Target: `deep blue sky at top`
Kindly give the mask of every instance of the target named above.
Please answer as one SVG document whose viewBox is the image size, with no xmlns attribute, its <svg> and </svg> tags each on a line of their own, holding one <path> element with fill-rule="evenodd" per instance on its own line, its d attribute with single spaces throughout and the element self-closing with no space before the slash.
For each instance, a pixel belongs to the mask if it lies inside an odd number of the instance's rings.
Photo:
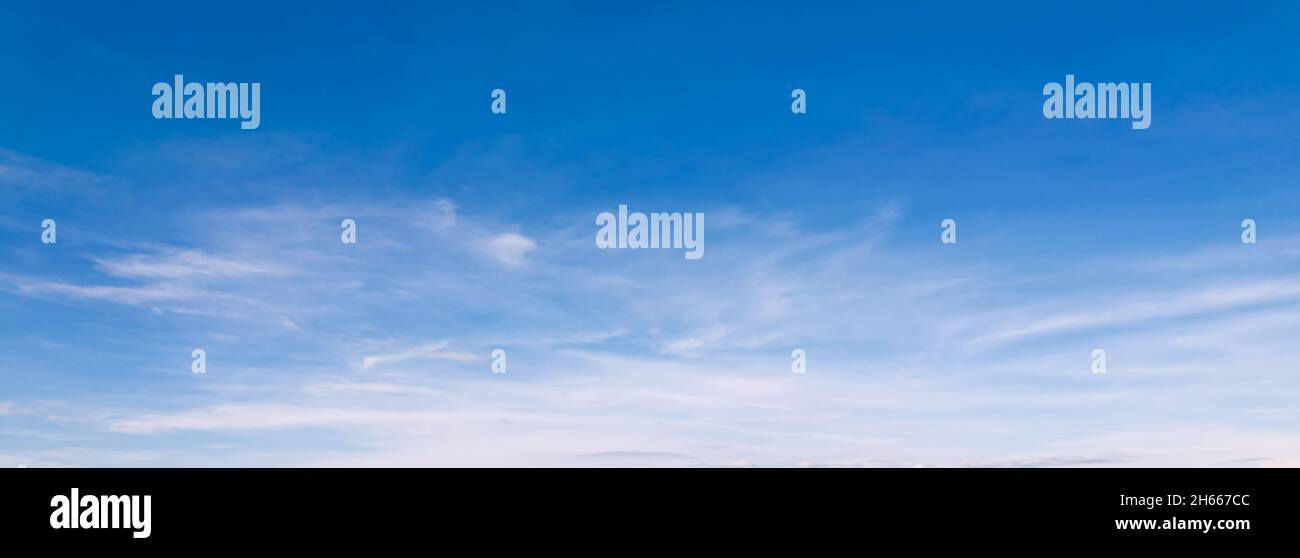
<svg viewBox="0 0 1300 558">
<path fill-rule="evenodd" d="M 953 160 L 954 174 L 972 179 L 957 185 L 944 173 L 922 191 L 899 174 L 924 177 L 938 169 L 908 169 L 798 186 L 717 181 L 791 163 L 790 155 L 852 139 L 871 147 L 964 149 L 1017 135 L 1043 147 L 1027 166 L 1046 165 L 1073 149 L 1069 162 L 1095 155 L 1110 164 L 1109 183 L 1121 172 L 1157 174 L 1184 161 L 1171 147 L 1192 158 L 1219 149 L 1179 130 L 1179 110 L 1203 109 L 1209 100 L 1263 104 L 1295 99 L 1300 70 L 1295 57 L 1300 9 L 1290 3 L 1031 3 L 990 6 L 962 3 L 765 3 L 711 7 L 702 3 L 382 3 L 172 3 L 159 8 L 127 3 L 41 3 L 3 7 L 0 66 L 8 85 L 0 91 L 0 127 L 5 147 L 70 166 L 111 171 L 114 158 L 133 146 L 174 138 L 236 135 L 227 122 L 157 122 L 149 116 L 149 86 L 179 73 L 203 81 L 261 81 L 263 89 L 263 133 L 300 135 L 358 157 L 380 156 L 399 144 L 406 164 L 434 166 L 465 144 L 506 136 L 517 138 L 555 166 L 580 166 L 586 178 L 581 184 L 549 185 L 536 195 L 477 192 L 486 198 L 536 209 L 565 206 L 593 195 L 626 192 L 633 200 L 649 191 L 669 201 L 684 193 L 689 200 L 740 199 L 759 208 L 797 205 L 802 200 L 835 201 L 824 211 L 857 210 L 856 201 L 902 196 L 923 200 L 938 193 L 969 203 L 1072 205 L 1107 188 L 1071 188 L 1062 176 L 1045 199 L 1042 184 L 1012 189 L 1031 196 L 994 197 L 1017 153 Z M 1042 83 L 1059 80 L 1070 71 L 1082 80 L 1154 82 L 1154 128 L 1138 134 L 1115 122 L 1046 122 L 1039 113 Z M 809 91 L 810 114 L 795 120 L 788 111 L 789 91 L 796 86 Z M 497 86 L 509 91 L 509 118 L 492 118 L 487 93 Z M 1201 188 L 1164 184 L 1149 194 L 1217 197 Z M 890 155 L 862 153 L 862 166 L 888 170 Z M 223 193 L 207 190 L 205 201 L 220 201 Z"/>
</svg>

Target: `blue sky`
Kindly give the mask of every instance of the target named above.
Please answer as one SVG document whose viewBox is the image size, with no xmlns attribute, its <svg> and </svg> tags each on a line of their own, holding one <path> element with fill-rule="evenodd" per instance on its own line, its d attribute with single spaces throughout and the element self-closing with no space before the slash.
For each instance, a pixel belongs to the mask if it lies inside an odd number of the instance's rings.
<svg viewBox="0 0 1300 558">
<path fill-rule="evenodd" d="M 0 9 L 0 423 L 0 465 L 55 466 L 529 466 L 1300 466 L 1300 189 L 1300 38 L 1300 7 L 1283 1 L 1212 7 L 1173 2 L 974 6 L 952 3 L 653 4 L 611 7 L 606 3 L 386 6 L 380 11 L 331 1 L 307 6 L 6 2 Z M 692 262 L 676 251 L 597 250 L 595 216 L 623 204 L 642 211 L 705 212 L 707 256 Z M 177 73 L 197 81 L 261 82 L 261 128 L 249 132 L 229 120 L 155 120 L 150 88 Z M 1068 74 L 1081 80 L 1152 83 L 1152 125 L 1140 131 L 1119 120 L 1045 120 L 1042 87 Z M 958 221 L 959 243 L 940 244 L 940 221 Z M 508 374 L 489 373 L 489 353 L 507 350 Z M 808 114 L 789 111 L 792 88 L 807 90 Z M 807 350 L 808 374 L 791 374 L 790 351 Z M 358 222 L 358 244 L 341 244 L 339 222 Z M 58 244 L 42 245 L 40 222 L 57 220 Z M 494 88 L 508 91 L 508 114 L 489 111 Z M 1258 222 L 1259 243 L 1242 244 L 1240 222 Z M 208 373 L 190 374 L 190 353 L 206 350 Z M 1107 352 L 1108 373 L 1091 374 L 1091 352 Z"/>
</svg>

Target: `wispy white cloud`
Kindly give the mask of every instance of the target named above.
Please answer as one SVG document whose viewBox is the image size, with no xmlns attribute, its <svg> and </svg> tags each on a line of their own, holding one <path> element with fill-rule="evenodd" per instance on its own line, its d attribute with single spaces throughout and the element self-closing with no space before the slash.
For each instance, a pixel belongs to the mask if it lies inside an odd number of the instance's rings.
<svg viewBox="0 0 1300 558">
<path fill-rule="evenodd" d="M 852 364 L 822 361 L 810 375 L 797 377 L 761 358 L 715 359 L 689 364 L 671 359 L 633 357 L 590 351 L 567 351 L 561 356 L 530 364 L 528 378 L 482 374 L 452 377 L 422 376 L 384 382 L 307 381 L 306 397 L 276 398 L 266 402 L 223 403 L 165 413 L 147 412 L 110 420 L 109 430 L 138 437 L 175 432 L 272 433 L 308 428 L 335 431 L 366 442 L 368 449 L 318 454 L 315 462 L 337 465 L 607 465 L 612 464 L 729 466 L 741 462 L 766 466 L 937 466 L 1018 467 L 1186 465 L 1253 466 L 1285 464 L 1295 459 L 1296 434 L 1279 427 L 1222 424 L 1213 414 L 1199 413 L 1185 419 L 1159 408 L 1142 415 L 1123 415 L 1126 409 L 1170 398 L 1201 408 L 1211 402 L 1215 388 L 1177 387 L 1160 395 L 1099 386 L 1096 393 L 1063 393 L 1047 386 L 1027 384 L 1015 389 L 972 379 L 947 379 L 935 370 L 914 370 L 910 377 L 855 374 Z M 1063 439 L 1054 423 L 1029 418 L 1081 412 L 1088 419 Z M 897 370 L 892 361 L 881 368 Z"/>
<path fill-rule="evenodd" d="M 412 360 L 441 359 L 459 362 L 471 362 L 478 359 L 475 355 L 462 351 L 454 351 L 446 350 L 449 345 L 447 341 L 443 340 L 420 345 L 386 353 L 365 356 L 362 360 L 361 370 L 367 370 L 384 365 L 400 363 Z"/>
<path fill-rule="evenodd" d="M 1290 373 L 1299 350 L 1286 334 L 1299 321 L 1300 281 L 1282 264 L 1248 276 L 1192 273 L 1175 283 L 1152 280 L 1172 267 L 1216 272 L 1215 255 L 1144 267 L 1142 257 L 1112 263 L 1124 278 L 1038 262 L 1032 275 L 973 263 L 951 250 L 939 258 L 900 239 L 894 226 L 906 217 L 906 205 L 887 201 L 860 222 L 832 229 L 788 216 L 733 209 L 710 214 L 719 234 L 705 261 L 595 252 L 586 214 L 560 215 L 518 227 L 437 197 L 383 201 L 336 199 L 205 208 L 182 216 L 187 225 L 164 246 L 105 241 L 88 249 L 75 273 L 0 273 L 10 295 L 132 305 L 176 314 L 134 323 L 120 353 L 172 362 L 148 371 L 164 381 L 110 399 L 76 392 L 48 426 L 23 430 L 59 433 L 62 447 L 105 438 L 160 450 L 126 453 L 104 449 L 27 456 L 29 462 L 49 464 L 574 465 L 643 464 L 655 465 L 960 466 L 1263 465 L 1294 463 L 1297 385 Z M 209 350 L 211 373 L 191 378 L 185 358 L 200 341 Z M 498 346 L 510 351 L 510 373 L 493 376 L 481 362 Z M 1104 377 L 1089 374 L 1089 350 L 1106 347 L 1113 371 Z M 345 217 L 359 221 L 359 245 L 340 244 L 338 222 Z M 789 353 L 795 347 L 808 349 L 809 374 L 791 375 Z M 1084 296 L 1061 296 L 1080 282 L 1092 289 Z M 111 320 L 89 313 L 86 328 Z M 1231 441 L 1207 445 L 1210 433 Z M 129 343 L 142 330 L 149 342 Z M 306 443 L 298 430 L 316 429 Z"/>
<path fill-rule="evenodd" d="M 150 254 L 133 254 L 116 258 L 103 258 L 95 259 L 97 266 L 104 272 L 117 277 L 178 279 L 187 278 L 217 278 L 240 277 L 256 274 L 282 274 L 287 271 L 284 267 L 271 262 L 256 262 L 223 257 L 192 250 L 171 250 L 162 253 Z"/>
<path fill-rule="evenodd" d="M 495 325 L 486 333 L 458 320 L 457 349 L 447 340 L 411 344 L 412 331 L 436 332 L 417 321 L 399 324 L 363 307 L 335 328 L 298 324 L 297 316 L 313 316 L 312 305 L 343 292 L 391 313 L 427 298 L 454 305 L 459 292 L 479 289 L 473 258 L 456 260 L 461 278 L 430 275 L 457 253 L 449 248 L 430 259 L 415 259 L 429 244 L 396 240 L 343 275 L 331 244 L 323 244 L 274 264 L 278 274 L 249 263 L 261 261 L 237 243 L 202 250 L 210 259 L 165 258 L 157 249 L 138 259 L 117 257 L 117 278 L 150 283 L 137 288 L 46 287 L 67 296 L 98 297 L 133 303 L 200 296 L 199 287 L 230 297 L 260 297 L 278 329 L 314 337 L 295 340 L 294 353 L 317 356 L 310 364 L 283 360 L 275 375 L 227 369 L 207 380 L 220 398 L 198 398 L 173 410 L 105 408 L 93 423 L 115 435 L 149 438 L 183 431 L 221 437 L 251 432 L 276 440 L 308 427 L 340 436 L 346 449 L 317 448 L 290 456 L 263 449 L 278 463 L 357 465 L 604 465 L 608 464 L 898 466 L 1086 466 L 1173 464 L 1278 464 L 1295 457 L 1277 447 L 1291 435 L 1275 425 L 1278 415 L 1235 415 L 1219 402 L 1258 393 L 1247 381 L 1277 381 L 1292 355 L 1278 336 L 1260 335 L 1290 320 L 1277 306 L 1300 295 L 1287 278 L 1236 283 L 1194 282 L 1175 292 L 1153 294 L 1129 288 L 1107 306 L 1072 313 L 1041 299 L 1017 295 L 980 303 L 990 290 L 1020 289 L 981 273 L 932 274 L 892 253 L 880 242 L 847 244 L 832 235 L 805 235 L 789 228 L 765 239 L 759 258 L 715 250 L 716 267 L 671 274 L 649 258 L 601 260 L 600 274 L 567 253 L 537 252 L 528 278 L 498 278 L 499 290 L 487 290 L 516 315 L 545 318 Z M 1093 338 L 1074 348 L 1044 344 L 1025 354 L 982 351 L 974 361 L 962 348 L 1082 334 Z M 1202 425 L 1250 442 L 1210 451 L 1171 400 L 1195 409 L 1223 409 L 1197 418 Z M 1243 366 L 1228 383 L 1221 373 L 1225 361 L 1186 351 L 1206 335 L 1235 343 L 1231 359 Z M 1115 372 L 1100 378 L 1088 373 L 1088 349 L 1105 340 Z M 502 342 L 511 353 L 511 373 L 495 376 L 477 363 Z M 1295 384 L 1276 385 L 1257 407 L 1285 411 Z M 810 348 L 809 374 L 797 377 L 789 372 L 789 349 Z M 408 272 L 387 282 L 401 290 L 340 286 L 376 283 L 370 268 Z M 1130 438 L 1114 437 L 1122 422 L 1148 425 Z M 1147 326 L 1119 337 L 1105 331 L 1123 323 Z M 1067 443 L 1058 438 L 1062 420 L 1080 434 Z M 1163 445 L 1149 445 L 1141 433 L 1176 436 Z M 1159 318 L 1201 315 L 1204 321 L 1165 324 Z M 228 272 L 206 269 L 226 261 L 245 262 Z M 461 222 L 451 226 L 490 231 L 492 224 Z M 565 296 L 583 296 L 587 306 L 570 306 Z M 586 316 L 577 310 L 594 304 L 603 312 Z M 735 227 L 759 226 L 762 220 L 737 221 Z M 240 464 L 235 454 L 209 458 Z M 809 244 L 848 249 L 808 251 Z M 1272 309 L 1270 321 L 1253 310 Z"/>
<path fill-rule="evenodd" d="M 106 183 L 108 179 L 98 174 L 71 168 L 52 162 L 25 155 L 9 149 L 0 148 L 0 188 L 6 187 L 28 189 L 66 189 Z"/>
<path fill-rule="evenodd" d="M 535 241 L 518 233 L 511 232 L 492 235 L 481 240 L 480 246 L 483 254 L 488 257 L 508 266 L 518 266 L 524 263 L 526 255 L 535 250 L 538 245 Z"/>
<path fill-rule="evenodd" d="M 972 338 L 971 344 L 983 345 L 1016 341 L 1034 337 L 1092 328 L 1138 323 L 1151 320 L 1186 316 L 1214 311 L 1228 310 L 1263 304 L 1290 301 L 1300 297 L 1300 276 L 1281 280 L 1240 280 L 1237 284 L 1200 287 L 1173 294 L 1158 293 L 1145 295 L 1130 295 L 1130 300 L 1109 304 L 1101 310 L 1089 310 L 1064 313 L 1039 319 Z"/>
<path fill-rule="evenodd" d="M 132 305 L 141 304 L 149 304 L 166 301 L 192 300 L 202 295 L 200 290 L 178 285 L 116 286 L 94 285 L 78 285 L 59 282 L 44 282 L 28 279 L 20 279 L 16 282 L 21 293 L 32 295 L 55 295 L 75 298 L 100 300 Z"/>
</svg>

